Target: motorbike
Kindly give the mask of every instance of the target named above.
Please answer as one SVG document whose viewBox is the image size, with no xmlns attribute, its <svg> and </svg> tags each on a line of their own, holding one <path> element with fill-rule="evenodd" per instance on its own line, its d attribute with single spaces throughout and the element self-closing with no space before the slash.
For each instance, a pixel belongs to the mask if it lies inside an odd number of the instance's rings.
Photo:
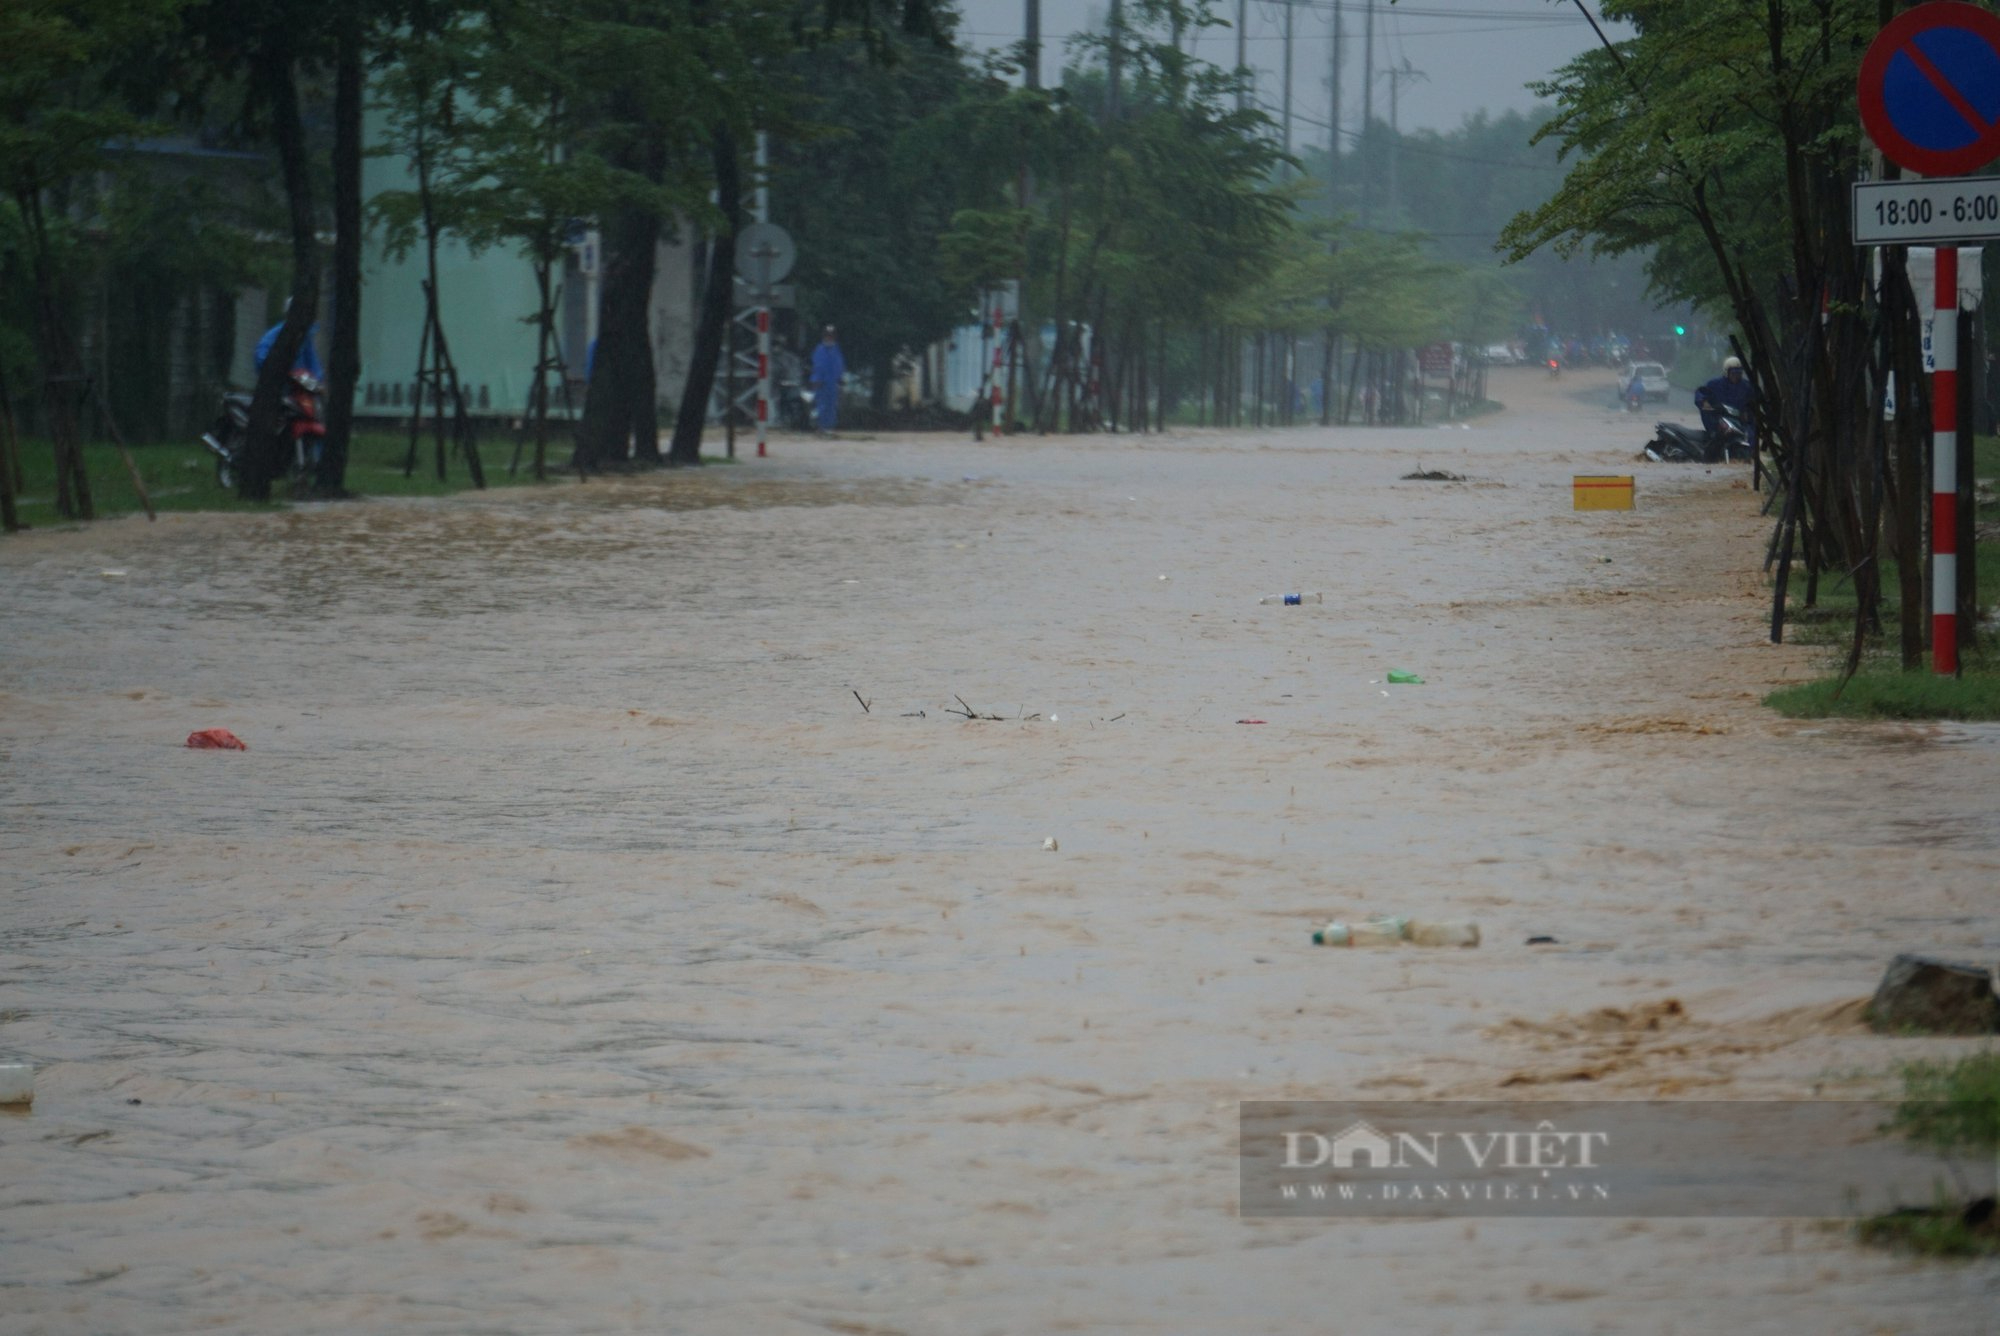
<svg viewBox="0 0 2000 1336">
<path fill-rule="evenodd" d="M 1712 432 L 1678 423 L 1656 422 L 1655 436 L 1645 449 L 1646 456 L 1656 462 L 1687 462 L 1712 463 L 1751 458 L 1752 453 L 1747 434 L 1736 410 L 1725 407 L 1718 410 L 1716 431 Z"/>
<path fill-rule="evenodd" d="M 280 431 L 284 448 L 284 474 L 295 481 L 310 476 L 317 466 L 326 430 L 320 409 L 321 382 L 306 372 L 294 370 L 285 393 Z M 218 485 L 233 490 L 245 466 L 252 393 L 229 390 L 223 397 L 221 410 L 212 426 L 202 434 L 201 442 L 214 457 Z"/>
<path fill-rule="evenodd" d="M 813 424 L 813 404 L 815 395 L 813 389 L 794 380 L 787 380 L 780 387 L 777 406 L 779 422 L 787 429 L 800 432 L 811 431 Z"/>
<path fill-rule="evenodd" d="M 1559 378 L 1561 369 L 1561 361 L 1557 358 L 1548 358 L 1547 365 L 1551 379 Z"/>
</svg>

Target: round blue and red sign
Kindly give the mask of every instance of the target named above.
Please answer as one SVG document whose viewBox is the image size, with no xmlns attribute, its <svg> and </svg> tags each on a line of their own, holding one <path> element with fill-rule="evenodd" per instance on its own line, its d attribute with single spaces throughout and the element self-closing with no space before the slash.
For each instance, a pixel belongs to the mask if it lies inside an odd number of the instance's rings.
<svg viewBox="0 0 2000 1336">
<path fill-rule="evenodd" d="M 1974 172 L 2000 157 L 2000 14 L 1960 0 L 1932 0 L 1903 12 L 1883 27 L 1863 58 L 1858 81 L 1858 100 L 1863 125 L 1885 157 L 1908 170 L 1931 176 L 1956 176 Z"/>
</svg>

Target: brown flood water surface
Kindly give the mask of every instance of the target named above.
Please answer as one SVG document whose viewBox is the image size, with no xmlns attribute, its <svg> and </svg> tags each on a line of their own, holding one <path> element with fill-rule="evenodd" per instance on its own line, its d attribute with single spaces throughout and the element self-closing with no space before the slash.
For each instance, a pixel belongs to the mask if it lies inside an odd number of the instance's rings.
<svg viewBox="0 0 2000 1336">
<path fill-rule="evenodd" d="M 1815 652 L 1764 644 L 1763 522 L 1742 469 L 1633 464 L 1645 424 L 1601 409 L 1611 392 L 1496 372 L 1510 411 L 1466 428 L 1005 440 L 776 441 L 772 461 L 524 493 L 113 523 L 0 542 L 0 1049 L 38 1064 L 34 1111 L 0 1118 L 0 1332 L 1523 1332 L 1988 1332 L 2000 1331 L 2000 1267 L 1914 1265 L 1781 1220 L 1250 1222 L 1236 1216 L 1236 1109 L 1243 1098 L 1796 1098 L 1877 1094 L 1892 1063 L 1966 1045 L 1869 1036 L 1854 1011 L 1899 948 L 1992 957 L 2000 947 L 2000 734 L 1990 728 L 1791 724 L 1760 708 L 1771 686 L 1817 672 Z M 1316 922 L 1376 912 L 1479 919 L 1479 950 L 1315 951 Z M 1571 474 L 1638 472 L 1636 512 L 1573 514 Z M 188 752 L 186 733 L 220 725 L 247 753 Z M 1324 606 L 1259 607 L 1260 594 L 1324 590 Z M 1467 474 L 1465 483 L 1401 482 L 1418 465 Z"/>
</svg>

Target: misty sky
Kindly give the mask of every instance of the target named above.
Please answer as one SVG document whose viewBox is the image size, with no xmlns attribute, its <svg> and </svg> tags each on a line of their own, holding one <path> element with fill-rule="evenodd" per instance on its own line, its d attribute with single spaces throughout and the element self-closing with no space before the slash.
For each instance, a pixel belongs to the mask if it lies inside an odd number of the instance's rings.
<svg viewBox="0 0 2000 1336">
<path fill-rule="evenodd" d="M 1398 91 L 1398 119 L 1403 129 L 1451 130 L 1473 111 L 1528 110 L 1536 101 L 1522 85 L 1551 71 L 1597 40 L 1571 0 L 1377 0 L 1375 11 L 1375 116 L 1389 119 L 1389 68 L 1411 70 Z M 1294 0 L 1293 145 L 1325 143 L 1335 0 Z M 1258 94 L 1276 118 L 1280 99 L 1286 5 L 1280 0 L 1247 0 L 1247 63 L 1258 70 Z M 1105 0 L 1042 0 L 1043 81 L 1055 84 L 1063 61 L 1062 43 L 1070 34 L 1102 22 Z M 1006 46 L 1022 39 L 1024 0 L 959 0 L 966 44 L 978 50 Z M 1346 40 L 1342 79 L 1343 129 L 1350 147 L 1361 117 L 1365 0 L 1340 0 Z M 1227 67 L 1235 62 L 1236 35 L 1233 28 L 1210 30 L 1198 39 L 1197 53 Z M 1237 0 L 1216 0 L 1216 13 L 1233 22 Z M 1629 28 L 1607 27 L 1614 40 L 1629 34 Z"/>
</svg>

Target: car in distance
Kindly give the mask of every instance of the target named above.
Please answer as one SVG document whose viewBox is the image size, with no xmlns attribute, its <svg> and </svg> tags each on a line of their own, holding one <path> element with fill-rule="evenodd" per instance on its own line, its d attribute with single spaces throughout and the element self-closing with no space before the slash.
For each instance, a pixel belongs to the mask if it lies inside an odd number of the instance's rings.
<svg viewBox="0 0 2000 1336">
<path fill-rule="evenodd" d="M 1493 343 L 1484 348 L 1484 358 L 1490 365 L 1513 365 L 1523 360 L 1517 356 L 1507 343 Z"/>
<path fill-rule="evenodd" d="M 1635 362 L 1626 376 L 1625 383 L 1628 388 L 1635 377 L 1639 380 L 1645 398 L 1649 401 L 1664 401 L 1668 399 L 1671 388 L 1664 365 L 1657 362 Z"/>
</svg>

